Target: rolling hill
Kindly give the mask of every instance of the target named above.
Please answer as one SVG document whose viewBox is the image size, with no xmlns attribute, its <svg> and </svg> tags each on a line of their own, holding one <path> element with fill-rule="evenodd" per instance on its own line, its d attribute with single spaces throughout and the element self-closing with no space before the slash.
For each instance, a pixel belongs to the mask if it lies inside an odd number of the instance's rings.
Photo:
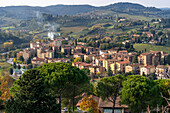
<svg viewBox="0 0 170 113">
<path fill-rule="evenodd" d="M 154 16 L 157 17 L 170 17 L 170 11 L 168 10 L 163 10 L 153 7 L 146 7 L 139 4 L 130 3 L 125 3 L 117 3 L 105 6 L 98 7 L 87 5 L 56 5 L 44 7 L 40 7 L 22 6 L 16 6 L 0 7 L 0 16 L 10 17 L 11 18 L 26 19 L 30 19 L 37 16 L 37 12 L 50 14 L 55 15 L 76 15 L 90 12 L 95 11 L 112 11 L 116 13 L 124 13 L 134 15 Z"/>
</svg>

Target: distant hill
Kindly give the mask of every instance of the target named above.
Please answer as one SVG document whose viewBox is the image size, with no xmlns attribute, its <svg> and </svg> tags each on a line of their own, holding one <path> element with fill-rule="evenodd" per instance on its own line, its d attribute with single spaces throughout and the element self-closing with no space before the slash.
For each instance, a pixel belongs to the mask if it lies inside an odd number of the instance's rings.
<svg viewBox="0 0 170 113">
<path fill-rule="evenodd" d="M 162 10 L 170 10 L 170 8 L 159 8 Z"/>
<path fill-rule="evenodd" d="M 106 10 L 113 11 L 117 13 L 125 13 L 135 15 L 142 15 L 147 16 L 151 14 L 151 15 L 160 16 L 170 17 L 170 11 L 160 9 L 153 7 L 146 7 L 139 4 L 130 3 L 126 3 L 117 3 L 105 6 L 98 7 L 87 5 L 56 5 L 44 7 L 40 7 L 22 6 L 16 6 L 0 7 L 0 16 L 4 16 L 9 17 L 21 19 L 30 19 L 34 17 L 36 17 L 37 13 L 38 12 L 51 14 L 56 15 L 74 15 L 86 13 L 91 12 L 97 10 Z"/>
</svg>

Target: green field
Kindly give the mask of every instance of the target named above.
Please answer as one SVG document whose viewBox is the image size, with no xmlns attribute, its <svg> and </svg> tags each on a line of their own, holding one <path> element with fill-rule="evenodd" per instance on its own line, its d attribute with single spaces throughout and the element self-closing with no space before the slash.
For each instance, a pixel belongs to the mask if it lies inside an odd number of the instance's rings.
<svg viewBox="0 0 170 113">
<path fill-rule="evenodd" d="M 149 52 L 150 50 L 157 51 L 163 51 L 169 54 L 170 54 L 170 47 L 162 46 L 158 46 L 147 44 L 135 44 L 133 45 L 136 51 L 142 51 L 143 50 L 144 51 L 146 47 L 146 51 Z"/>
<path fill-rule="evenodd" d="M 14 26 L 10 26 L 8 27 L 2 27 L 3 30 L 10 29 L 16 28 Z"/>
</svg>

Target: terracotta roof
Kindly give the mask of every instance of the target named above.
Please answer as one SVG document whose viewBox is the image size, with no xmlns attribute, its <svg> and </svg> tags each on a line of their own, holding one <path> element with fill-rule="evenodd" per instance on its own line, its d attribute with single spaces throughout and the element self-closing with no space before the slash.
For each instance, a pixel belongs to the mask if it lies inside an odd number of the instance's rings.
<svg viewBox="0 0 170 113">
<path fill-rule="evenodd" d="M 33 61 L 44 61 L 44 59 L 42 58 L 33 58 L 32 62 Z"/>
<path fill-rule="evenodd" d="M 168 66 L 163 65 L 159 65 L 155 68 L 166 68 Z"/>
<path fill-rule="evenodd" d="M 155 68 L 155 66 L 151 65 L 147 66 L 143 66 L 143 67 L 148 68 Z"/>
<path fill-rule="evenodd" d="M 121 64 L 126 64 L 131 62 L 128 61 L 122 61 L 117 63 Z"/>
<path fill-rule="evenodd" d="M 119 53 L 127 52 L 127 50 L 121 50 L 123 51 L 119 51 Z"/>
<path fill-rule="evenodd" d="M 151 53 L 143 53 L 140 55 L 149 55 Z"/>
</svg>

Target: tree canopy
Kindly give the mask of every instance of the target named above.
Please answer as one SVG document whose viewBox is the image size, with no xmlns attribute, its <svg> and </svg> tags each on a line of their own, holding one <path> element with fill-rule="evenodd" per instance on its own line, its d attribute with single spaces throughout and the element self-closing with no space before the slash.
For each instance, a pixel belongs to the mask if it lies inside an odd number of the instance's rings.
<svg viewBox="0 0 170 113">
<path fill-rule="evenodd" d="M 83 86 L 87 83 L 88 83 L 89 79 L 85 72 L 76 67 L 72 66 L 68 63 L 48 63 L 50 64 L 45 64 L 42 66 L 41 66 L 38 68 L 43 76 L 45 77 L 45 81 L 48 86 L 53 90 L 54 90 L 55 94 L 59 97 L 60 105 L 61 103 L 61 98 L 63 97 L 67 97 L 68 99 L 72 99 L 73 103 L 73 112 L 74 110 L 74 99 L 77 95 L 82 93 Z"/>
<path fill-rule="evenodd" d="M 6 113 L 30 113 L 28 112 L 35 113 L 42 113 L 46 112 L 55 113 L 59 113 L 59 106 L 56 101 L 56 98 L 52 95 L 50 93 L 48 89 L 44 83 L 44 77 L 40 75 L 40 73 L 37 69 L 33 69 L 25 72 L 22 77 L 21 77 L 14 83 L 14 87 L 11 89 L 12 95 L 13 93 L 13 98 L 9 99 L 6 105 Z"/>
<path fill-rule="evenodd" d="M 128 76 L 126 81 L 123 82 L 122 95 L 122 103 L 128 105 L 128 108 L 129 106 L 131 112 L 137 112 L 135 113 L 139 112 L 146 111 L 146 109 L 148 105 L 152 106 L 152 104 L 151 104 L 154 100 L 154 99 L 156 95 L 154 94 L 158 92 L 156 92 L 157 87 L 156 87 L 154 82 L 150 80 L 145 77 L 138 75 L 130 75 L 132 76 Z"/>
</svg>

